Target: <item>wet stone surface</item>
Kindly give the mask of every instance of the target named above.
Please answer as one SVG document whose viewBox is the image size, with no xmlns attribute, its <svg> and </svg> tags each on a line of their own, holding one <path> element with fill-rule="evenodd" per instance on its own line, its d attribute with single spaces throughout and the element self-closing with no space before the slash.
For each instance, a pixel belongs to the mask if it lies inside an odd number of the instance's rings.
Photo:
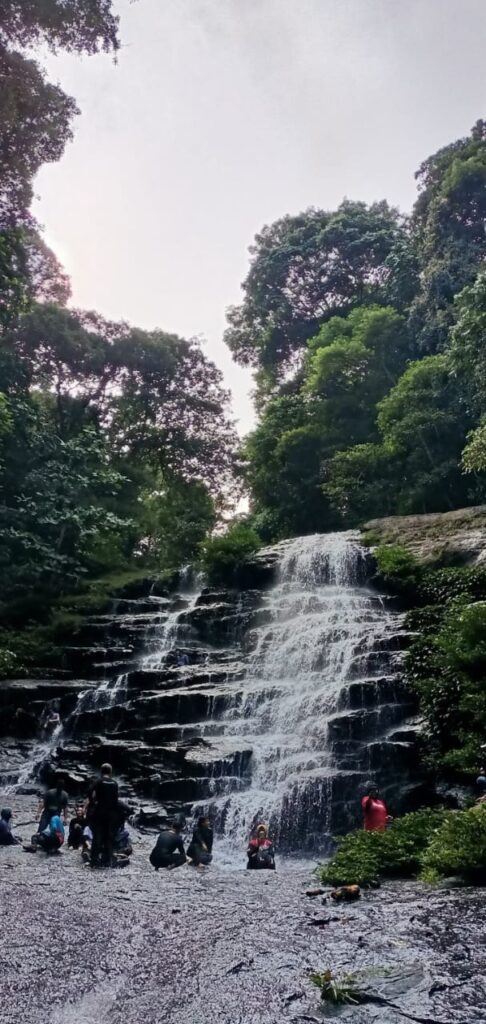
<svg viewBox="0 0 486 1024">
<path fill-rule="evenodd" d="M 170 872 L 154 872 L 146 859 L 154 839 L 133 831 L 135 851 L 131 866 L 126 870 L 93 872 L 82 866 L 79 854 L 67 850 L 52 858 L 24 853 L 21 848 L 0 849 L 0 916 L 1 942 L 0 996 L 2 1024 L 18 1024 L 30 1020 L 42 1024 L 253 1024 L 300 1024 L 334 1018 L 336 1013 L 320 1005 L 318 991 L 309 983 L 309 971 L 331 968 L 336 973 L 367 971 L 366 988 L 370 1003 L 341 1009 L 337 1019 L 356 1024 L 396 1024 L 409 1020 L 431 1024 L 473 1024 L 486 1022 L 486 893 L 471 889 L 430 889 L 413 883 L 396 883 L 365 893 L 360 902 L 345 906 L 304 895 L 307 888 L 315 886 L 309 868 L 279 863 L 277 873 L 245 872 L 243 865 L 230 868 L 217 862 L 205 872 L 186 867 Z M 14 807 L 18 823 L 32 820 L 32 798 L 15 798 Z M 34 827 L 25 823 L 16 832 L 28 839 Z"/>
</svg>

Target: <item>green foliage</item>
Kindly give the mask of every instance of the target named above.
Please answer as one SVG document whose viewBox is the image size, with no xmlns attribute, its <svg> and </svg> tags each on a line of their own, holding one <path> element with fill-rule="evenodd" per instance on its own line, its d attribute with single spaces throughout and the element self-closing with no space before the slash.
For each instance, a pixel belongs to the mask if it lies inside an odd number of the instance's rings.
<svg viewBox="0 0 486 1024">
<path fill-rule="evenodd" d="M 486 444 L 482 420 L 486 415 L 486 390 L 483 352 L 486 314 L 485 236 L 486 122 L 477 122 L 470 135 L 439 151 L 422 164 L 417 175 L 419 194 L 410 222 L 404 221 L 383 202 L 372 206 L 346 201 L 333 214 L 313 209 L 266 227 L 256 239 L 242 305 L 230 310 L 226 340 L 239 362 L 257 367 L 257 398 L 261 419 L 245 448 L 246 474 L 253 498 L 252 514 L 270 514 L 274 536 L 330 530 L 359 524 L 374 516 L 434 512 L 477 504 L 486 500 Z"/>
<path fill-rule="evenodd" d="M 267 380 L 282 379 L 288 369 L 294 367 L 309 338 L 313 337 L 322 322 L 359 304 L 375 302 L 386 294 L 385 283 L 387 259 L 404 232 L 400 215 L 385 202 L 370 205 L 345 200 L 334 213 L 311 209 L 297 216 L 284 218 L 263 229 L 251 249 L 252 260 L 250 270 L 243 286 L 245 298 L 241 306 L 232 308 L 228 313 L 229 327 L 226 333 L 226 341 L 237 360 L 245 365 L 259 366 L 268 371 Z"/>
<path fill-rule="evenodd" d="M 177 568 L 194 560 L 204 539 L 214 528 L 216 521 L 215 504 L 206 486 L 200 482 L 177 479 L 164 487 L 162 480 L 160 490 L 152 490 L 143 497 L 145 507 L 148 532 L 148 549 L 147 554 L 150 562 L 156 565 Z"/>
<path fill-rule="evenodd" d="M 486 420 L 483 418 L 478 426 L 467 435 L 467 441 L 462 456 L 462 464 L 465 472 L 470 473 L 476 472 L 483 473 L 486 471 Z"/>
<path fill-rule="evenodd" d="M 224 535 L 212 537 L 204 542 L 201 549 L 201 567 L 207 575 L 210 582 L 214 584 L 230 584 L 235 582 L 237 572 L 260 546 L 260 541 L 256 531 L 242 521 L 229 528 Z"/>
<path fill-rule="evenodd" d="M 337 851 L 329 862 L 318 867 L 317 872 L 321 881 L 326 884 L 339 885 L 357 884 L 362 885 L 378 881 L 381 873 L 381 845 L 382 833 L 360 830 L 339 838 Z"/>
<path fill-rule="evenodd" d="M 450 354 L 451 364 L 460 382 L 466 400 L 469 406 L 479 418 L 479 423 L 468 435 L 463 454 L 463 467 L 467 473 L 482 472 L 486 471 L 486 375 L 484 355 L 484 349 L 486 334 L 486 275 L 484 271 L 478 274 L 475 283 L 464 290 L 457 298 L 457 322 L 451 334 Z"/>
<path fill-rule="evenodd" d="M 459 812 L 451 812 L 446 815 L 440 828 L 432 835 L 422 859 L 423 872 L 421 877 L 425 880 L 432 880 L 448 875 L 459 874 L 473 880 L 479 876 L 483 881 L 486 874 L 486 805 L 480 804 L 468 810 Z"/>
<path fill-rule="evenodd" d="M 423 568 L 419 588 L 419 597 L 426 604 L 436 604 L 444 606 L 446 602 L 460 598 L 464 598 L 472 601 L 486 598 L 486 569 L 479 567 L 462 567 L 431 569 Z"/>
<path fill-rule="evenodd" d="M 417 174 L 419 196 L 413 211 L 412 228 L 422 273 L 420 293 L 411 308 L 410 320 L 413 332 L 417 334 L 419 343 L 424 352 L 434 352 L 447 347 L 450 329 L 454 322 L 454 298 L 464 287 L 472 282 L 486 253 L 486 237 L 484 231 L 486 212 L 486 122 L 479 120 L 469 135 L 441 149 L 422 164 Z"/>
<path fill-rule="evenodd" d="M 470 601 L 471 595 L 485 594 L 483 571 L 458 569 L 435 573 L 436 595 L 441 603 L 413 613 L 409 623 L 418 634 L 407 656 L 408 678 L 420 697 L 421 710 L 426 721 L 428 759 L 434 766 L 463 777 L 478 769 L 482 756 L 481 748 L 486 730 L 486 697 L 484 687 L 486 668 L 486 646 L 484 641 L 486 621 L 486 601 Z M 451 582 L 455 573 L 457 580 L 456 587 Z M 444 588 L 450 592 L 444 596 Z"/>
<path fill-rule="evenodd" d="M 347 1005 L 351 1004 L 355 1005 L 362 1001 L 362 995 L 356 975 L 346 974 L 336 977 L 330 969 L 328 969 L 321 973 L 311 973 L 310 978 L 311 982 L 320 990 L 321 1000 L 336 1005 Z"/>
<path fill-rule="evenodd" d="M 394 820 L 385 832 L 367 832 L 363 830 L 353 832 L 339 839 L 337 852 L 329 863 L 320 866 L 318 870 L 322 882 L 335 885 L 362 884 L 377 882 L 382 877 L 410 877 L 418 871 L 422 863 L 423 855 L 436 831 L 440 827 L 447 816 L 447 811 L 424 809 Z"/>
<path fill-rule="evenodd" d="M 484 878 L 486 871 L 486 805 L 480 804 L 465 811 L 421 810 L 396 818 L 384 833 L 366 833 L 362 829 L 340 839 L 337 853 L 328 863 L 319 865 L 318 872 L 321 882 L 335 885 L 363 885 L 384 878 L 397 877 L 408 878 L 417 874 L 424 882 L 436 882 L 450 874 L 458 874 L 472 880 Z"/>
<path fill-rule="evenodd" d="M 414 556 L 405 548 L 399 545 L 385 544 L 378 546 L 374 552 L 378 571 L 385 581 L 401 591 L 405 590 L 416 589 L 422 574 L 419 564 Z"/>
<path fill-rule="evenodd" d="M 320 423 L 321 409 L 315 404 L 306 403 L 300 395 L 284 394 L 269 402 L 259 425 L 247 439 L 244 450 L 245 473 L 253 499 L 253 513 L 266 518 L 266 533 L 263 539 L 270 541 L 296 533 L 323 530 L 332 526 L 336 521 L 329 509 L 329 503 L 321 490 L 321 465 L 325 455 L 321 442 L 323 432 Z"/>
<path fill-rule="evenodd" d="M 113 12 L 113 0 L 92 0 L 88 3 L 84 0 L 2 0 L 2 20 L 0 28 L 0 41 L 14 46 L 27 47 L 44 42 L 53 50 L 63 49 L 72 52 L 93 54 L 101 50 L 116 51 L 120 45 L 117 34 L 118 26 L 118 19 Z"/>
<path fill-rule="evenodd" d="M 59 655 L 56 645 L 54 632 L 46 626 L 28 624 L 21 629 L 0 629 L 0 679 L 12 677 L 27 677 L 33 668 L 37 669 L 57 663 Z"/>
</svg>

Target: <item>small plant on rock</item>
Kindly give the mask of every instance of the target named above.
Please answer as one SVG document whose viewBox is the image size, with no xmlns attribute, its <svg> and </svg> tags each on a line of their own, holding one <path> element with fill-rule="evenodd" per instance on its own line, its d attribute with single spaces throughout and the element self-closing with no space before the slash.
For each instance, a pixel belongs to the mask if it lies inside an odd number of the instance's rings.
<svg viewBox="0 0 486 1024">
<path fill-rule="evenodd" d="M 321 973 L 313 973 L 310 977 L 311 982 L 320 990 L 321 1000 L 337 1005 L 348 1004 L 358 1005 L 362 1000 L 362 994 L 360 990 L 357 978 L 351 974 L 344 974 L 337 978 L 329 968 Z"/>
</svg>

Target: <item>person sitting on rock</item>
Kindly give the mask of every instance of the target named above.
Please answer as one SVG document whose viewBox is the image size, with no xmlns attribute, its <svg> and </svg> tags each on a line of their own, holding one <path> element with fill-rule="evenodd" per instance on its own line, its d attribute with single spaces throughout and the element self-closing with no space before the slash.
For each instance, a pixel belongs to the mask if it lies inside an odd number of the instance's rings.
<svg viewBox="0 0 486 1024">
<path fill-rule="evenodd" d="M 35 852 L 39 849 L 43 850 L 46 854 L 58 852 L 63 844 L 65 837 L 65 832 L 63 823 L 59 815 L 53 815 L 47 827 L 41 832 L 36 833 L 32 838 L 32 842 L 30 847 L 24 847 L 29 852 Z"/>
<path fill-rule="evenodd" d="M 187 853 L 188 858 L 192 863 L 196 867 L 209 865 L 212 860 L 213 833 L 208 816 L 200 816 L 197 821 Z"/>
<path fill-rule="evenodd" d="M 67 792 L 63 789 L 64 781 L 63 777 L 59 777 L 56 782 L 55 786 L 47 790 L 40 802 L 38 812 L 40 815 L 38 830 L 39 833 L 43 832 L 48 826 L 53 815 L 63 815 L 64 823 L 67 824 L 68 806 L 69 801 Z"/>
<path fill-rule="evenodd" d="M 83 839 L 83 832 L 87 823 L 83 804 L 78 804 L 76 808 L 75 814 L 70 820 L 67 846 L 74 850 L 78 850 L 82 847 Z"/>
<path fill-rule="evenodd" d="M 114 853 L 115 862 L 114 866 L 119 866 L 131 856 L 133 852 L 130 835 L 126 827 L 126 821 L 130 813 L 130 808 L 119 800 L 115 813 Z"/>
<path fill-rule="evenodd" d="M 93 838 L 93 833 L 91 828 L 89 824 L 86 824 L 83 830 L 81 852 L 82 860 L 86 863 L 91 862 L 91 850 Z"/>
<path fill-rule="evenodd" d="M 364 821 L 363 826 L 365 831 L 385 831 L 388 823 L 391 819 L 388 813 L 384 801 L 379 798 L 379 792 L 375 784 L 369 784 L 361 802 L 364 815 Z"/>
<path fill-rule="evenodd" d="M 10 809 L 6 808 L 1 810 L 0 815 L 0 846 L 7 846 L 16 845 L 21 841 L 14 837 L 11 830 L 12 822 L 12 812 Z"/>
<path fill-rule="evenodd" d="M 181 866 L 187 862 L 184 845 L 181 833 L 182 833 L 183 825 L 177 817 L 169 828 L 163 830 L 159 835 L 155 846 L 150 855 L 150 862 L 156 871 L 160 868 L 173 868 Z"/>
<path fill-rule="evenodd" d="M 255 834 L 250 838 L 247 853 L 248 860 L 247 865 L 247 869 L 253 870 L 258 869 L 266 869 L 275 870 L 275 855 L 273 841 L 269 838 L 267 825 L 259 824 L 256 829 Z"/>
</svg>

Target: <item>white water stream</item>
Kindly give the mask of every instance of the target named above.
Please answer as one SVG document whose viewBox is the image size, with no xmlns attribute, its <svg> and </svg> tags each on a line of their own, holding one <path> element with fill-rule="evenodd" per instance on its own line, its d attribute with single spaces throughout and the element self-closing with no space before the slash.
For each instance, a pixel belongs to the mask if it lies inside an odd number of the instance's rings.
<svg viewBox="0 0 486 1024">
<path fill-rule="evenodd" d="M 328 737 L 329 720 L 346 701 L 346 690 L 351 681 L 372 681 L 379 675 L 371 664 L 373 647 L 397 629 L 397 616 L 387 611 L 380 597 L 364 585 L 366 555 L 354 532 L 302 537 L 278 546 L 280 553 L 278 579 L 266 596 L 265 605 L 270 621 L 256 630 L 255 644 L 245 679 L 234 702 L 230 704 L 222 719 L 224 737 L 234 736 L 236 745 L 253 750 L 250 787 L 218 798 L 217 802 L 226 839 L 241 844 L 258 818 L 271 823 L 281 840 L 290 839 L 300 815 L 314 817 L 317 830 L 327 832 L 332 826 L 331 816 L 333 779 L 336 773 L 332 743 Z M 210 739 L 211 727 L 208 723 L 204 736 Z"/>
</svg>

